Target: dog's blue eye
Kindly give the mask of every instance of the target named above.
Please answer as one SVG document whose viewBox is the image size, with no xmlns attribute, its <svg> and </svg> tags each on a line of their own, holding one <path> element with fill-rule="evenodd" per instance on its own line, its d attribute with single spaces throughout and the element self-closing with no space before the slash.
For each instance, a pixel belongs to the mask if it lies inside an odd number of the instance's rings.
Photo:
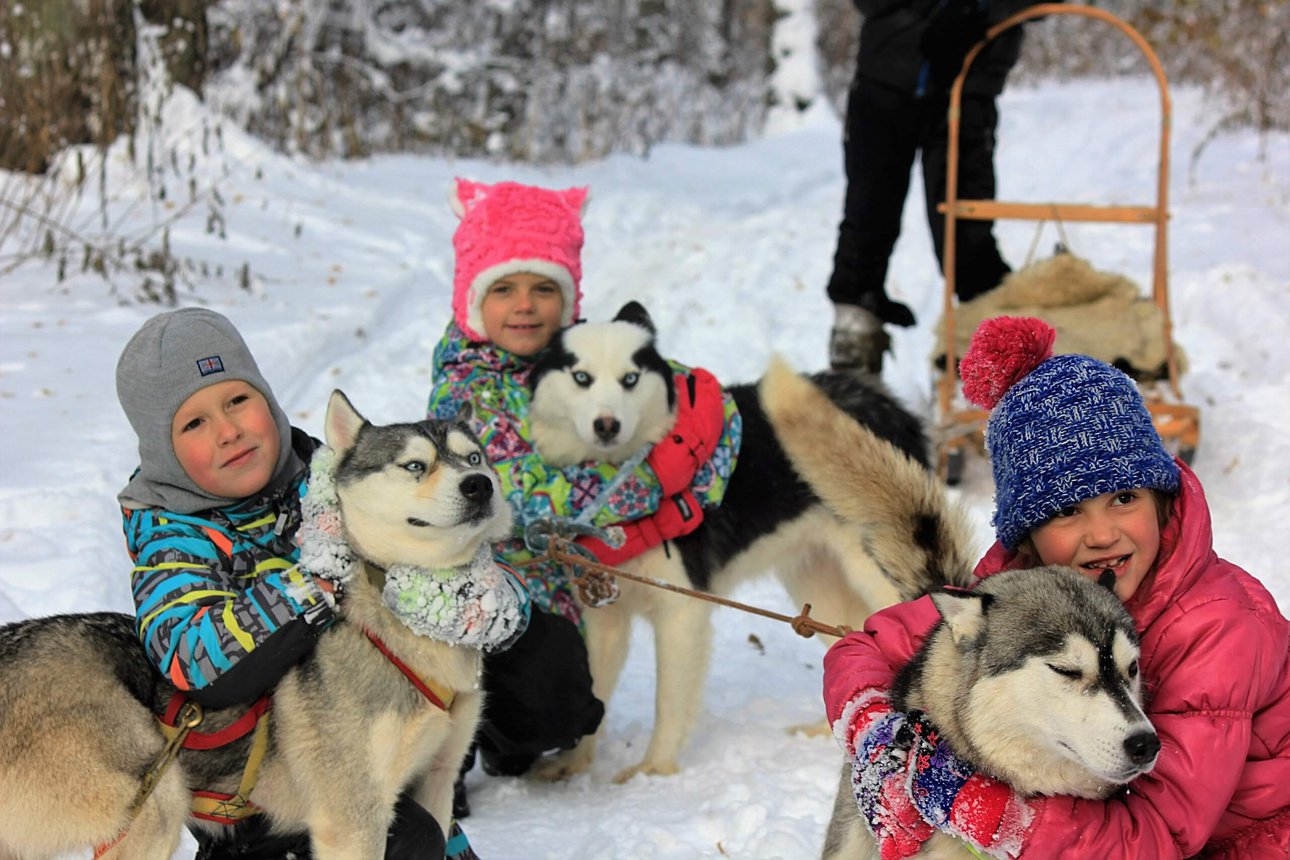
<svg viewBox="0 0 1290 860">
<path fill-rule="evenodd" d="M 402 465 L 402 468 L 411 473 L 416 474 L 423 474 L 426 470 L 426 464 L 421 461 L 411 461 Z"/>
<path fill-rule="evenodd" d="M 582 387 L 589 387 L 592 382 L 592 377 L 587 373 L 583 371 L 576 371 L 571 375 L 576 384 Z"/>
<path fill-rule="evenodd" d="M 483 456 L 478 452 L 472 452 L 467 457 L 467 463 L 472 466 L 480 466 L 483 462 Z"/>
<path fill-rule="evenodd" d="M 1047 664 L 1049 668 L 1060 676 L 1072 679 L 1080 679 L 1083 673 L 1078 669 L 1052 664 Z"/>
<path fill-rule="evenodd" d="M 635 372 L 631 372 L 624 376 L 621 381 L 622 386 L 629 389 L 633 388 L 639 380 L 639 374 Z"/>
</svg>

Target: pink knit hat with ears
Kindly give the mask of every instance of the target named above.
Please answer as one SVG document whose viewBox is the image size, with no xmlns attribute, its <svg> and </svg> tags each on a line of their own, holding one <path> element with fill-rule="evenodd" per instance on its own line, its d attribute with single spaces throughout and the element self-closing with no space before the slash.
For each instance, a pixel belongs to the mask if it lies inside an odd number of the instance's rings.
<svg viewBox="0 0 1290 860">
<path fill-rule="evenodd" d="M 481 307 L 489 285 L 506 275 L 526 272 L 548 277 L 561 286 L 564 300 L 562 324 L 567 326 L 576 319 L 580 309 L 581 251 L 584 235 L 580 219 L 588 197 L 587 187 L 559 191 L 509 182 L 488 185 L 458 178 L 454 181 L 450 202 L 461 221 L 452 239 L 456 257 L 453 290 L 454 320 L 470 339 L 485 341 Z"/>
</svg>

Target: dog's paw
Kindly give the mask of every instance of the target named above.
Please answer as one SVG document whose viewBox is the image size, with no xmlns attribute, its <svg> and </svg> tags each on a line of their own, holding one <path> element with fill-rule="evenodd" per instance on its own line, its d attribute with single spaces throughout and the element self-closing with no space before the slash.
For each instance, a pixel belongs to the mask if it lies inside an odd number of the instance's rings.
<svg viewBox="0 0 1290 860">
<path fill-rule="evenodd" d="M 639 764 L 620 771 L 613 779 L 615 784 L 622 784 L 630 780 L 638 774 L 660 776 L 670 776 L 679 772 L 679 766 L 672 762 L 666 763 L 651 763 L 643 761 Z"/>
<path fill-rule="evenodd" d="M 580 745 L 579 747 L 541 759 L 530 768 L 528 776 L 535 781 L 550 782 L 557 782 L 587 771 L 590 767 L 594 752 L 584 750 Z"/>
</svg>

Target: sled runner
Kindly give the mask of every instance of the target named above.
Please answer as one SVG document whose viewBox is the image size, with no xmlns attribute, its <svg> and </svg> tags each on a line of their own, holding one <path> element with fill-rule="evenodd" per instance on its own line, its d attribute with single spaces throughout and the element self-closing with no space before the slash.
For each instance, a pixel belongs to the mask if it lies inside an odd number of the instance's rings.
<svg viewBox="0 0 1290 860">
<path fill-rule="evenodd" d="M 939 472 L 951 486 L 960 481 L 968 443 L 983 451 L 987 412 L 962 405 L 957 368 L 956 322 L 963 306 L 955 304 L 956 224 L 958 220 L 1022 220 L 1040 222 L 1095 222 L 1148 225 L 1154 228 L 1153 279 L 1149 319 L 1140 324 L 1160 328 L 1161 363 L 1149 373 L 1134 373 L 1161 438 L 1185 462 L 1190 463 L 1199 440 L 1199 414 L 1197 408 L 1183 402 L 1179 381 L 1179 357 L 1173 343 L 1167 284 L 1167 250 L 1169 134 L 1171 109 L 1166 79 L 1159 59 L 1145 39 L 1125 21 L 1104 10 L 1085 6 L 1048 3 L 1030 7 L 990 28 L 983 39 L 969 51 L 951 89 L 948 112 L 946 199 L 938 208 L 945 216 L 943 263 L 945 283 L 940 351 L 935 442 Z M 1008 202 L 996 200 L 964 200 L 958 198 L 960 111 L 964 82 L 970 67 L 985 46 L 1002 33 L 1029 20 L 1048 15 L 1074 15 L 1100 20 L 1121 30 L 1143 54 L 1158 83 L 1161 111 L 1156 201 L 1149 205 L 1100 205 L 1054 202 Z M 1005 313 L 1043 317 L 1058 330 L 1058 352 L 1080 350 L 1061 349 L 1063 322 L 1040 310 L 1027 309 Z M 1145 333 L 1155 339 L 1154 330 Z"/>
</svg>

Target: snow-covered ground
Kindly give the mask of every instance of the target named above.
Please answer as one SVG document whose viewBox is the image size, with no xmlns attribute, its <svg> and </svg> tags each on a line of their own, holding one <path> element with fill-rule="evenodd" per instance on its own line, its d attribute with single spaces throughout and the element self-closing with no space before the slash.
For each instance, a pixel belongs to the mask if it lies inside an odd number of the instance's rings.
<svg viewBox="0 0 1290 860">
<path fill-rule="evenodd" d="M 325 165 L 291 161 L 226 128 L 223 161 L 203 161 L 201 171 L 221 170 L 227 239 L 212 238 L 200 206 L 170 230 L 175 252 L 224 265 L 180 298 L 219 309 L 238 323 L 293 421 L 317 435 L 329 390 L 339 386 L 375 422 L 414 419 L 423 414 L 432 348 L 449 318 L 453 216 L 445 199 L 452 176 L 592 188 L 584 260 L 585 316 L 606 319 L 627 299 L 642 299 L 658 322 L 664 351 L 732 382 L 754 379 L 775 350 L 804 370 L 824 367 L 831 310 L 824 294 L 843 191 L 839 121 L 820 111 L 795 130 L 732 149 L 659 146 L 645 160 L 621 157 L 559 170 L 400 156 Z M 646 628 L 638 627 L 623 682 L 608 708 L 608 739 L 592 772 L 556 786 L 470 774 L 474 814 L 463 823 L 481 857 L 685 860 L 700 857 L 807 859 L 818 855 L 833 795 L 839 753 L 830 738 L 789 733 L 791 727 L 820 720 L 821 642 L 797 638 L 786 625 L 721 608 L 705 711 L 676 776 L 612 784 L 611 775 L 641 756 L 652 724 L 652 648 Z M 1202 409 L 1202 438 L 1194 464 L 1210 497 L 1219 552 L 1258 575 L 1290 614 L 1290 572 L 1284 563 L 1284 513 L 1290 509 L 1290 352 L 1284 349 L 1290 321 L 1290 137 L 1271 137 L 1262 161 L 1256 136 L 1243 132 L 1214 140 L 1189 179 L 1184 166 L 1208 127 L 1198 92 L 1174 91 L 1169 285 L 1176 339 L 1188 356 L 1184 398 Z M 113 371 L 120 348 L 156 306 L 123 303 L 97 276 L 77 274 L 58 284 L 53 265 L 32 262 L 0 279 L 0 622 L 60 612 L 132 608 L 115 495 L 136 464 L 135 441 L 114 397 Z M 1159 110 L 1153 81 L 1120 80 L 1011 88 L 1003 99 L 999 157 L 1000 199 L 1149 203 L 1154 199 Z M 915 182 L 891 273 L 891 292 L 919 312 L 920 327 L 897 333 L 885 380 L 913 409 L 932 418 L 930 351 L 942 292 Z M 1073 250 L 1101 267 L 1149 284 L 1151 230 L 1137 226 L 1066 225 Z M 142 180 L 119 162 L 109 178 L 111 219 L 141 231 L 149 218 Z M 982 550 L 989 537 L 990 488 L 987 465 L 973 458 L 957 495 L 971 507 Z M 790 614 L 795 610 L 770 579 L 744 586 L 735 598 Z M 1034 224 L 999 224 L 1006 257 L 1023 263 L 1035 237 Z M 197 127 L 198 107 L 175 104 L 171 132 Z M 233 273 L 247 261 L 255 278 L 250 293 L 239 288 Z M 1037 245 L 1045 250 L 1058 238 L 1050 226 Z"/>
</svg>

